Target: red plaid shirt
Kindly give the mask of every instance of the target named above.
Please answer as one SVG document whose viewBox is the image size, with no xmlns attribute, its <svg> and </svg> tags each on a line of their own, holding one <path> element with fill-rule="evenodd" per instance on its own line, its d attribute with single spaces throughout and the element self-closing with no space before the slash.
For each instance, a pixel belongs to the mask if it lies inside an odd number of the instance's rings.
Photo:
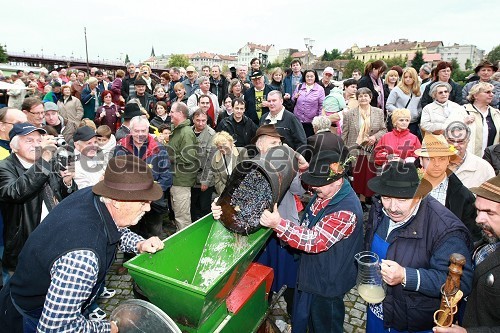
<svg viewBox="0 0 500 333">
<path fill-rule="evenodd" d="M 335 212 L 325 216 L 311 229 L 306 226 L 297 226 L 287 220 L 281 219 L 280 223 L 275 230 L 279 238 L 287 243 L 292 247 L 308 253 L 319 253 L 327 250 L 336 243 L 345 238 L 349 237 L 355 229 L 357 217 L 353 212 L 344 210 Z M 323 209 L 327 206 L 332 198 L 324 199 L 317 198 L 311 207 L 312 215 L 315 216 Z"/>
</svg>

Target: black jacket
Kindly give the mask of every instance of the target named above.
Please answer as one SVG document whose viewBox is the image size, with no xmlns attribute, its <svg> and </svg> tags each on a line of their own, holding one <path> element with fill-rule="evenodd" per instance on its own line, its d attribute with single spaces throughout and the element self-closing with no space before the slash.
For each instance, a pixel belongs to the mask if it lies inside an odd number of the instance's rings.
<svg viewBox="0 0 500 333">
<path fill-rule="evenodd" d="M 447 82 L 451 85 L 452 89 L 449 96 L 449 100 L 461 105 L 463 104 L 462 93 L 462 87 L 451 79 Z M 422 95 L 420 102 L 423 109 L 426 105 L 427 105 L 433 102 L 433 99 L 430 94 L 430 89 L 432 85 L 435 82 L 430 82 L 426 87 Z"/>
<path fill-rule="evenodd" d="M 17 265 L 17 258 L 28 237 L 40 223 L 43 200 L 43 189 L 46 182 L 48 182 L 54 193 L 55 198 L 59 201 L 78 189 L 74 180 L 72 186 L 69 190 L 63 183 L 62 179 L 54 168 L 54 159 L 48 162 L 40 158 L 31 168 L 25 169 L 15 154 L 13 154 L 0 162 L 0 207 L 4 222 L 4 232 L 5 248 L 2 263 L 5 268 L 14 271 Z"/>
<path fill-rule="evenodd" d="M 448 188 L 445 202 L 445 206 L 461 220 L 469 230 L 472 236 L 474 242 L 481 240 L 481 229 L 476 225 L 475 220 L 477 214 L 474 203 L 475 203 L 475 198 L 471 191 L 468 190 L 454 173 L 450 173 L 448 177 Z"/>
<path fill-rule="evenodd" d="M 244 98 L 246 106 L 245 109 L 245 115 L 251 119 L 255 124 L 259 124 L 259 121 L 256 110 L 255 91 L 254 87 L 249 88 L 251 89 L 246 90 L 244 94 Z M 267 100 L 267 94 L 274 89 L 270 86 L 265 84 L 264 89 L 263 100 Z M 262 107 L 262 116 L 270 110 L 266 107 Z"/>
<path fill-rule="evenodd" d="M 284 110 L 283 116 L 281 120 L 277 121 L 275 125 L 276 130 L 280 135 L 284 137 L 284 142 L 290 147 L 301 154 L 306 149 L 306 145 L 307 141 L 305 132 L 302 125 L 296 116 L 292 113 L 290 111 Z M 266 119 L 268 113 L 263 114 L 260 120 L 260 125 L 269 124 L 270 120 Z"/>
<path fill-rule="evenodd" d="M 126 100 L 128 99 L 130 92 L 130 85 L 135 83 L 137 76 L 136 76 L 132 78 L 130 76 L 126 76 L 122 81 L 122 85 L 121 92 L 122 97 Z"/>
<path fill-rule="evenodd" d="M 484 152 L 483 159 L 484 159 L 491 164 L 497 175 L 499 174 L 500 166 L 500 144 L 498 144 L 487 147 Z"/>
<path fill-rule="evenodd" d="M 257 127 L 248 117 L 244 116 L 240 123 L 236 123 L 232 115 L 223 119 L 223 121 L 218 124 L 216 128 L 217 132 L 224 131 L 228 132 L 235 139 L 234 144 L 238 147 L 245 147 L 251 143 L 251 140 L 255 135 Z"/>
<path fill-rule="evenodd" d="M 377 107 L 378 93 L 375 89 L 372 81 L 370 77 L 368 76 L 364 76 L 359 80 L 358 85 L 357 84 L 358 89 L 364 87 L 369 88 L 372 93 L 372 98 L 370 104 L 371 106 L 376 107 Z"/>
<path fill-rule="evenodd" d="M 228 94 L 228 89 L 229 83 L 225 76 L 221 75 L 219 81 L 216 83 L 212 76 L 210 76 L 210 92 L 211 92 L 217 96 L 219 104 L 219 106 L 223 107 L 223 100 Z"/>
</svg>

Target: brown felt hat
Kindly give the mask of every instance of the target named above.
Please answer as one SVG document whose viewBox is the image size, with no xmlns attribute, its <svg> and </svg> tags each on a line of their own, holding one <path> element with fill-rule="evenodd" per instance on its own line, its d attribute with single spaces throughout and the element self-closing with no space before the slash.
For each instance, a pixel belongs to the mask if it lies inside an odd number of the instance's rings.
<svg viewBox="0 0 500 333">
<path fill-rule="evenodd" d="M 250 143 L 255 144 L 260 136 L 264 136 L 265 135 L 273 137 L 280 138 L 282 142 L 284 138 L 284 137 L 280 135 L 276 129 L 274 124 L 267 124 L 259 127 L 256 132 L 255 136 L 252 139 Z"/>
<path fill-rule="evenodd" d="M 492 201 L 499 202 L 500 204 L 500 174 L 495 177 L 491 178 L 483 183 L 478 187 L 470 188 L 470 191 L 474 193 L 478 196 L 485 198 Z"/>
<path fill-rule="evenodd" d="M 498 71 L 498 67 L 489 61 L 487 60 L 483 60 L 476 66 L 474 70 L 476 74 L 480 71 L 482 67 L 490 67 L 493 69 L 493 73 L 494 72 Z"/>
<path fill-rule="evenodd" d="M 163 196 L 163 191 L 159 184 L 154 182 L 152 172 L 149 166 L 142 160 L 132 155 L 121 155 L 110 159 L 105 172 L 103 180 L 93 186 L 92 190 L 97 195 L 123 201 L 154 201 L 159 199 Z"/>
</svg>

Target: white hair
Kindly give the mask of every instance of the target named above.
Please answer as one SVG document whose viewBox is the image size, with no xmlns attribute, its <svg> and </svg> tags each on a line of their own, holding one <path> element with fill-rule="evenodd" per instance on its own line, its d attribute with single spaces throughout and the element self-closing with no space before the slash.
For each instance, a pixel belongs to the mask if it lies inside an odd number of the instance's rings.
<svg viewBox="0 0 500 333">
<path fill-rule="evenodd" d="M 150 123 L 149 122 L 145 117 L 141 116 L 134 116 L 130 121 L 129 128 L 132 129 L 136 126 L 135 125 L 143 124 L 147 124 L 148 128 Z"/>
<path fill-rule="evenodd" d="M 12 151 L 17 152 L 19 149 L 19 140 L 20 140 L 18 135 L 17 135 L 13 137 L 10 142 L 10 146 L 12 150 Z"/>
<path fill-rule="evenodd" d="M 111 203 L 111 202 L 113 199 L 107 197 L 101 196 L 100 199 L 101 202 L 107 204 L 107 203 Z"/>
</svg>

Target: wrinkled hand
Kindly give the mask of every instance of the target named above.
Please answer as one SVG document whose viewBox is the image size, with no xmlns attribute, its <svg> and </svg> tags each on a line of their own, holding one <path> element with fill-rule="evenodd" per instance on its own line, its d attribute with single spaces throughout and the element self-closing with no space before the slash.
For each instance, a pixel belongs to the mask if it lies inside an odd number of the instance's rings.
<svg viewBox="0 0 500 333">
<path fill-rule="evenodd" d="M 111 325 L 111 333 L 118 333 L 119 331 L 119 329 L 115 321 L 110 321 Z"/>
<path fill-rule="evenodd" d="M 146 252 L 150 253 L 155 253 L 160 250 L 164 249 L 164 244 L 158 237 L 154 236 L 146 240 L 137 243 L 137 248 L 140 254 Z"/>
<path fill-rule="evenodd" d="M 385 283 L 391 286 L 401 284 L 404 278 L 405 274 L 404 268 L 394 261 L 390 260 L 382 260 L 381 267 L 381 272 L 383 279 Z"/>
<path fill-rule="evenodd" d="M 261 216 L 260 220 L 260 224 L 266 227 L 272 228 L 276 228 L 279 224 L 281 220 L 281 217 L 278 211 L 278 206 L 276 202 L 274 206 L 272 213 L 269 209 L 264 210 L 264 211 Z"/>
<path fill-rule="evenodd" d="M 433 328 L 433 332 L 442 333 L 465 333 L 467 332 L 466 329 L 458 325 L 454 325 L 454 324 L 450 327 L 435 327 Z"/>
<path fill-rule="evenodd" d="M 289 93 L 285 93 L 283 97 L 283 98 L 287 100 L 287 99 L 291 99 L 289 98 L 291 97 Z"/>
<path fill-rule="evenodd" d="M 211 209 L 213 216 L 215 220 L 219 220 L 222 214 L 222 207 L 217 205 L 216 203 L 218 199 L 219 198 L 215 198 L 211 205 Z"/>
<path fill-rule="evenodd" d="M 50 135 L 44 135 L 43 134 L 40 148 L 41 150 L 41 156 L 44 160 L 48 162 L 51 160 L 57 149 L 54 136 Z"/>
<path fill-rule="evenodd" d="M 201 185 L 201 191 L 203 192 L 207 190 L 208 189 L 208 185 Z"/>
<path fill-rule="evenodd" d="M 60 173 L 61 176 L 65 185 L 67 186 L 71 186 L 74 176 L 74 171 L 73 173 L 69 167 L 67 170 L 61 170 Z"/>
<path fill-rule="evenodd" d="M 368 143 L 370 146 L 375 144 L 376 140 L 377 139 L 373 136 L 369 136 L 371 137 L 368 137 Z"/>
<path fill-rule="evenodd" d="M 469 115 L 464 118 L 464 123 L 468 125 L 473 123 L 475 121 L 475 117 L 471 115 Z"/>
<path fill-rule="evenodd" d="M 305 158 L 301 154 L 297 153 L 296 152 L 296 157 L 298 161 L 298 166 L 299 170 L 304 171 L 302 170 L 307 170 L 309 166 L 309 164 Z"/>
</svg>

